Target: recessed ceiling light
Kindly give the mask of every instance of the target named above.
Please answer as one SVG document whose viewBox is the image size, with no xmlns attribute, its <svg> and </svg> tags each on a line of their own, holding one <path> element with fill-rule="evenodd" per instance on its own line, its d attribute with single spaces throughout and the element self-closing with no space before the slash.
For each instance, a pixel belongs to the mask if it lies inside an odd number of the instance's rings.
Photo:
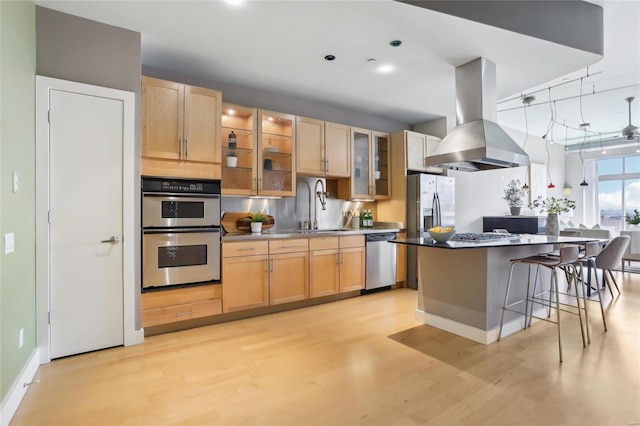
<svg viewBox="0 0 640 426">
<path fill-rule="evenodd" d="M 333 55 L 329 54 L 324 57 L 324 59 L 328 61 L 332 61 L 336 59 L 335 55 Z"/>
<path fill-rule="evenodd" d="M 390 46 L 393 47 L 398 47 L 402 45 L 402 41 L 400 40 L 394 40 L 390 42 Z"/>
<path fill-rule="evenodd" d="M 375 63 L 376 61 L 376 59 L 375 58 L 371 58 L 367 60 L 367 63 Z"/>
<path fill-rule="evenodd" d="M 391 72 L 395 70 L 395 66 L 387 64 L 385 65 L 381 65 L 381 66 L 377 68 L 377 71 L 381 73 L 387 73 Z"/>
<path fill-rule="evenodd" d="M 224 0 L 228 3 L 234 5 L 240 5 L 245 0 Z"/>
</svg>

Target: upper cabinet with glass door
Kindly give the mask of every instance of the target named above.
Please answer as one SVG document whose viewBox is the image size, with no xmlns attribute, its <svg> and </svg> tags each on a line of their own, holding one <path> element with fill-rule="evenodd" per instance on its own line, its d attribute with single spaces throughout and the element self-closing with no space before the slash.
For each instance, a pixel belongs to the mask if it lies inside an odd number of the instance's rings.
<svg viewBox="0 0 640 426">
<path fill-rule="evenodd" d="M 295 196 L 295 182 L 295 116 L 287 114 L 268 111 L 258 110 L 258 123 L 259 127 L 258 138 L 258 194 L 266 196 Z"/>
<path fill-rule="evenodd" d="M 385 199 L 390 198 L 390 167 L 389 144 L 389 135 L 382 133 L 351 127 L 352 153 L 353 161 L 351 179 L 338 182 L 338 197 L 345 199 L 360 199 L 364 200 Z"/>
<path fill-rule="evenodd" d="M 227 195 L 253 195 L 257 194 L 257 130 L 257 109 L 226 103 L 222 103 L 221 128 L 222 152 L 223 159 L 222 164 L 222 194 Z"/>
<path fill-rule="evenodd" d="M 372 132 L 373 144 L 373 186 L 374 192 L 373 194 L 375 199 L 389 199 L 391 190 L 391 172 L 390 149 L 390 138 L 389 134 L 377 132 Z"/>
</svg>

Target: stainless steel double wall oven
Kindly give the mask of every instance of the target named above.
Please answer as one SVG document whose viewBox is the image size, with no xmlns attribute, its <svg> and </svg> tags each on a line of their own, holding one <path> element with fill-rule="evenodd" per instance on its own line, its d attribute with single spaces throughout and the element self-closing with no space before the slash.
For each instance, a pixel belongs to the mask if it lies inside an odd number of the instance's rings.
<svg viewBox="0 0 640 426">
<path fill-rule="evenodd" d="M 220 225 L 221 185 L 220 180 L 203 180 L 149 177 L 142 176 L 142 291 L 188 285 L 221 283 L 221 230 Z"/>
</svg>

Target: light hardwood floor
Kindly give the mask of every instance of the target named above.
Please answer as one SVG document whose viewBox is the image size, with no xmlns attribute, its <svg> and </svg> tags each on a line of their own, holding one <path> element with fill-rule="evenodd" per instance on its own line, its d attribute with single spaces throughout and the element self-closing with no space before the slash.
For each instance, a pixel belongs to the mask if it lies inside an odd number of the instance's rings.
<svg viewBox="0 0 640 426">
<path fill-rule="evenodd" d="M 564 362 L 559 364 L 555 325 L 541 321 L 488 347 L 413 321 L 418 293 L 404 288 L 307 308 L 146 338 L 144 345 L 115 348 L 58 360 L 40 367 L 36 377 L 41 382 L 31 386 L 13 420 L 12 425 L 153 425 L 178 424 L 235 425 L 331 425 L 354 424 L 381 425 L 637 425 L 640 420 L 640 274 L 616 273 L 623 292 L 610 306 L 607 313 L 609 331 L 604 333 L 597 304 L 590 304 L 591 344 L 583 349 L 577 327 L 577 317 L 566 315 L 563 325 Z"/>
</svg>

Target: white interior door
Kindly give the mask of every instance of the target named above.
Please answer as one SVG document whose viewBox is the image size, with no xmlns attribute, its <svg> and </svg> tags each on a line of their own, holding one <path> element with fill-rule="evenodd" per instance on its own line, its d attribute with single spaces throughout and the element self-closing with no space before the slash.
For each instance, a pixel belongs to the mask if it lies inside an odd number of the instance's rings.
<svg viewBox="0 0 640 426">
<path fill-rule="evenodd" d="M 123 232 L 123 100 L 51 89 L 49 100 L 50 115 L 49 126 L 50 284 L 50 342 L 51 358 L 55 358 L 124 344 L 123 317 L 123 251 L 121 243 Z"/>
</svg>

